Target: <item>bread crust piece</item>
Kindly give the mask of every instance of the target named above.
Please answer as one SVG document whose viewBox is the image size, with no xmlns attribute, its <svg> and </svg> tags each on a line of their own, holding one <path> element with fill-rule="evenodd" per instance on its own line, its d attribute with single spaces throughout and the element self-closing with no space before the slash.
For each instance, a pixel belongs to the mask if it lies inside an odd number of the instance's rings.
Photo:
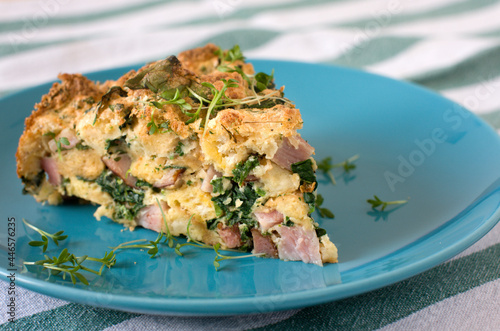
<svg viewBox="0 0 500 331">
<path fill-rule="evenodd" d="M 82 99 L 89 98 L 99 99 L 103 94 L 102 90 L 91 81 L 80 74 L 61 74 L 57 76 L 61 81 L 61 83 L 54 83 L 51 88 L 48 94 L 44 95 L 39 103 L 35 105 L 35 109 L 30 116 L 25 119 L 25 130 L 20 140 L 16 154 L 17 168 L 17 173 L 19 177 L 31 178 L 36 176 L 41 171 L 39 160 L 41 157 L 45 156 L 48 139 L 41 137 L 44 133 L 70 125 L 74 120 L 76 113 L 73 107 L 67 107 L 71 102 L 75 102 L 75 106 L 81 107 Z"/>
<path fill-rule="evenodd" d="M 210 45 L 181 53 L 178 58 L 172 57 L 151 63 L 136 71 L 130 71 L 116 81 L 94 83 L 79 74 L 60 74 L 61 83 L 55 83 L 27 119 L 16 155 L 18 176 L 25 182 L 25 190 L 39 201 L 57 204 L 71 196 L 101 205 L 96 212 L 96 218 L 106 216 L 131 228 L 139 225 L 157 231 L 166 230 L 159 208 L 163 210 L 170 233 L 188 235 L 187 225 L 190 219 L 189 237 L 212 245 L 219 243 L 225 248 L 235 243 L 244 248 L 257 250 L 252 241 L 252 229 L 259 231 L 278 246 L 287 240 L 280 233 L 302 234 L 295 231 L 281 231 L 280 227 L 300 227 L 308 237 L 319 241 L 319 249 L 311 253 L 320 257 L 308 259 L 314 263 L 335 262 L 337 250 L 325 235 L 318 239 L 314 233 L 317 225 L 310 216 L 312 201 L 307 201 L 303 187 L 315 188 L 315 183 L 304 184 L 301 175 L 281 166 L 275 156 L 277 151 L 285 146 L 300 149 L 298 130 L 303 127 L 300 112 L 269 79 L 263 88 L 257 88 L 253 67 L 242 58 L 227 60 L 227 52 Z M 290 259 L 303 254 L 292 250 L 305 248 L 292 245 L 282 252 L 292 251 L 292 255 L 279 258 Z M 256 214 L 276 215 L 277 219 L 260 220 Z M 298 161 L 306 161 L 312 151 L 312 147 L 308 153 Z M 240 239 L 231 238 L 239 231 Z M 313 160 L 310 164 L 312 172 L 315 166 Z"/>
<path fill-rule="evenodd" d="M 269 159 L 273 158 L 284 137 L 289 137 L 297 134 L 296 130 L 302 127 L 302 120 L 298 109 L 285 107 L 281 105 L 277 105 L 265 111 L 258 109 L 227 109 L 222 111 L 207 124 L 207 134 L 200 133 L 200 145 L 207 162 L 214 164 L 215 168 L 225 175 L 229 176 L 237 163 L 247 159 L 250 154 L 255 153 L 262 155 Z"/>
</svg>

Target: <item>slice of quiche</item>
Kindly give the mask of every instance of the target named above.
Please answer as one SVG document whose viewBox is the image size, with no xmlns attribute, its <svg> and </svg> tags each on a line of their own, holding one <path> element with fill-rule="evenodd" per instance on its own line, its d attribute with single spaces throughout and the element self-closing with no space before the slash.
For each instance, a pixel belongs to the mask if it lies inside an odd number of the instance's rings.
<svg viewBox="0 0 500 331">
<path fill-rule="evenodd" d="M 105 216 L 132 229 L 138 225 L 155 231 L 168 230 L 175 236 L 184 235 L 210 245 L 220 244 L 222 248 L 250 251 L 285 260 L 298 260 L 319 265 L 337 262 L 337 250 L 325 232 L 311 217 L 315 204 L 316 192 L 315 163 L 311 156 L 315 151 L 296 131 L 302 127 L 301 113 L 284 95 L 284 88 L 276 89 L 271 74 L 255 73 L 252 65 L 246 62 L 238 46 L 226 51 L 209 44 L 147 65 L 136 71 L 129 72 L 117 80 L 95 83 L 79 74 L 60 74 L 61 83 L 55 83 L 26 121 L 16 154 L 18 175 L 24 183 L 24 191 L 34 196 L 37 201 L 59 204 L 69 199 L 79 199 L 99 205 L 94 215 L 98 219 Z"/>
</svg>

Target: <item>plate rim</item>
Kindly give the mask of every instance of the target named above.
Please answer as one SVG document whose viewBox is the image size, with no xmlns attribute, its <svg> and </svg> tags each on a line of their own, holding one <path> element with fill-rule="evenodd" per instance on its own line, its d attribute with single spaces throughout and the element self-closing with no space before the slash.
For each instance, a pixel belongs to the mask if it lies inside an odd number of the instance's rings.
<svg viewBox="0 0 500 331">
<path fill-rule="evenodd" d="M 276 294 L 253 296 L 222 298 L 149 297 L 141 296 L 137 297 L 121 294 L 106 293 L 90 291 L 84 288 L 70 287 L 48 282 L 21 274 L 16 274 L 16 283 L 22 287 L 35 292 L 73 302 L 106 308 L 138 313 L 156 314 L 178 316 L 211 316 L 261 313 L 300 308 L 334 301 L 372 291 L 399 282 L 426 271 L 440 264 L 468 248 L 489 232 L 500 220 L 500 206 L 478 227 L 472 232 L 454 244 L 444 248 L 436 253 L 402 267 L 366 278 L 347 283 L 342 283 L 319 288 Z M 337 70 L 358 75 L 367 75 L 394 82 L 404 85 L 408 88 L 416 89 L 456 104 L 456 103 L 425 87 L 358 69 L 326 64 L 272 59 L 248 59 L 252 63 L 279 63 L 287 65 L 304 65 Z M 113 74 L 119 72 L 125 73 L 130 70 L 138 68 L 144 64 L 137 64 L 87 72 L 85 76 Z M 0 104 L 8 99 L 15 98 L 40 88 L 52 85 L 55 81 L 49 81 L 8 94 L 0 98 Z M 500 145 L 500 139 L 495 131 L 485 120 L 470 111 L 472 118 L 480 121 L 484 129 L 488 128 L 496 137 Z M 396 251 L 370 262 L 380 261 L 397 252 L 403 252 L 408 246 L 404 246 Z M 95 301 L 95 295 L 107 297 L 108 302 L 101 304 Z M 257 306 L 265 306 L 270 302 L 280 302 L 271 308 L 256 310 Z M 8 270 L 0 265 L 0 276 L 8 275 Z"/>
</svg>

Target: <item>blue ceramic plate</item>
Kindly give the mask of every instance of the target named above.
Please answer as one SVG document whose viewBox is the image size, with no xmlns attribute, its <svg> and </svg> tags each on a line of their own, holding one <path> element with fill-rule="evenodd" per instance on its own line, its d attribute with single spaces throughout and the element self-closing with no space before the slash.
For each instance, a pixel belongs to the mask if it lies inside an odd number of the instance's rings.
<svg viewBox="0 0 500 331">
<path fill-rule="evenodd" d="M 213 266 L 214 251 L 185 248 L 185 257 L 179 257 L 171 250 L 163 250 L 160 257 L 151 260 L 145 252 L 129 251 L 118 253 L 118 263 L 101 277 L 89 276 L 90 286 L 76 285 L 33 268 L 21 273 L 22 263 L 42 258 L 41 249 L 28 246 L 28 242 L 40 237 L 23 225 L 22 218 L 52 233 L 62 229 L 70 237 L 59 246 L 49 245 L 49 255 L 56 255 L 64 246 L 77 255 L 102 256 L 109 246 L 140 238 L 156 239 L 156 234 L 142 229 L 130 232 L 109 220 L 97 222 L 92 215 L 96 207 L 75 205 L 53 206 L 37 204 L 32 197 L 21 195 L 22 185 L 15 173 L 15 152 L 25 117 L 29 115 L 35 103 L 48 91 L 50 84 L 29 89 L 1 100 L 0 140 L 2 144 L 0 207 L 2 218 L 0 264 L 2 276 L 10 269 L 6 246 L 8 217 L 15 218 L 17 284 L 34 291 L 75 302 L 141 313 L 193 315 L 218 315 L 263 312 L 302 307 L 352 296 L 391 284 L 424 271 L 450 258 L 474 243 L 491 229 L 500 218 L 500 141 L 496 133 L 480 119 L 450 101 L 419 87 L 358 71 L 322 65 L 273 61 L 254 61 L 257 70 L 267 72 L 274 68 L 278 85 L 286 85 L 286 94 L 301 110 L 305 124 L 301 133 L 315 148 L 318 161 L 330 155 L 337 162 L 359 153 L 357 168 L 347 175 L 336 169 L 337 185 L 333 186 L 323 174 L 318 174 L 319 192 L 325 197 L 325 203 L 336 215 L 335 220 L 316 218 L 339 248 L 340 263 L 321 266 L 259 258 L 222 261 L 218 273 Z M 409 199 L 407 204 L 381 212 L 372 210 L 366 200 L 375 194 L 384 200 Z M 130 67 L 89 74 L 95 80 L 116 79 Z"/>
</svg>

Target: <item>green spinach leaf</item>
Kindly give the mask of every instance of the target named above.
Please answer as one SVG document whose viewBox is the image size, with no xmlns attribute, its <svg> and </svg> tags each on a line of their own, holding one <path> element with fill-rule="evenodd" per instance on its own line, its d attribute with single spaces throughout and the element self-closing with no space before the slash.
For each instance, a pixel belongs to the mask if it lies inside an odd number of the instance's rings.
<svg viewBox="0 0 500 331">
<path fill-rule="evenodd" d="M 297 173 L 302 181 L 308 183 L 312 183 L 316 182 L 316 177 L 313 168 L 311 158 L 306 160 L 295 163 L 291 165 L 292 172 Z"/>
<path fill-rule="evenodd" d="M 143 190 L 130 187 L 124 183 L 122 179 L 109 170 L 104 170 L 96 180 L 96 182 L 104 192 L 108 193 L 113 199 L 116 205 L 113 217 L 116 219 L 124 219 L 133 220 L 137 214 L 144 206 L 143 202 L 145 194 Z"/>
<path fill-rule="evenodd" d="M 260 164 L 257 156 L 252 155 L 244 162 L 239 162 L 236 167 L 232 170 L 233 176 L 234 174 L 233 180 L 240 186 L 242 186 L 244 181 L 247 177 L 249 175 L 250 171 Z"/>
</svg>

